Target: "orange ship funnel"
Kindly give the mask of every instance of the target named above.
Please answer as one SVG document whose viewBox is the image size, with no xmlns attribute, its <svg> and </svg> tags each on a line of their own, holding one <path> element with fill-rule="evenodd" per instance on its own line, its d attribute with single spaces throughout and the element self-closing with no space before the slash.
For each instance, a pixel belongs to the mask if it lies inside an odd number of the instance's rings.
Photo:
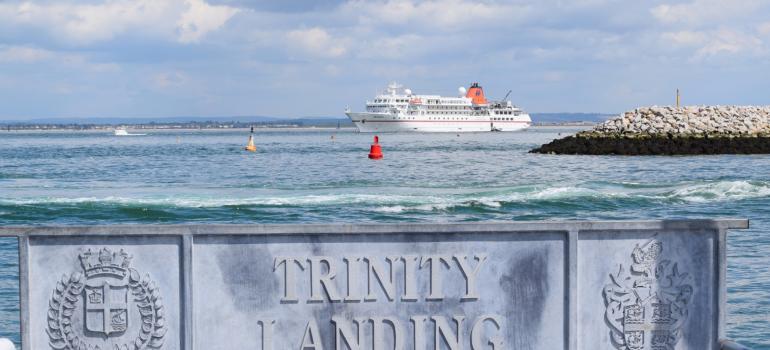
<svg viewBox="0 0 770 350">
<path fill-rule="evenodd" d="M 470 87 L 467 92 L 465 98 L 471 98 L 473 104 L 480 105 L 487 104 L 487 100 L 484 95 L 482 87 L 475 81 Z"/>
</svg>

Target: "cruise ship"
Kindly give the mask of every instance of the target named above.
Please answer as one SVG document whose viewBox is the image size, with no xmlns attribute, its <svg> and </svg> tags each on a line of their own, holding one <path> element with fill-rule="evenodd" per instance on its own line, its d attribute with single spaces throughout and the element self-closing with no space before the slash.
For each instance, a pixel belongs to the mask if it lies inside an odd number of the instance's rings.
<svg viewBox="0 0 770 350">
<path fill-rule="evenodd" d="M 348 106 L 345 112 L 360 132 L 472 132 L 515 131 L 527 128 L 531 125 L 531 119 L 528 114 L 511 103 L 507 98 L 510 92 L 500 101 L 493 101 L 486 98 L 482 87 L 477 83 L 473 83 L 468 89 L 460 87 L 458 97 L 447 97 L 436 95 L 418 95 L 396 83 L 392 83 L 371 101 L 366 101 L 366 112 L 352 112 Z"/>
</svg>

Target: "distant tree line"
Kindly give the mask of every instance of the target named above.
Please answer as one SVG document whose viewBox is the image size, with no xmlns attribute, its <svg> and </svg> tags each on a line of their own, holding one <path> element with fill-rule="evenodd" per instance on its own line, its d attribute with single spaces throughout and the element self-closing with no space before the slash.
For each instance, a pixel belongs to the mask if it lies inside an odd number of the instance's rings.
<svg viewBox="0 0 770 350">
<path fill-rule="evenodd" d="M 227 129 L 248 128 L 253 126 L 259 128 L 285 127 L 324 126 L 337 125 L 339 122 L 335 120 L 328 122 L 314 123 L 316 122 L 301 121 L 282 120 L 278 121 L 240 122 L 224 122 L 214 121 L 192 122 L 155 122 L 131 124 L 95 124 L 63 123 L 59 124 L 55 123 L 26 123 L 20 122 L 6 123 L 0 122 L 0 130 L 8 131 L 17 130 L 111 130 L 117 128 L 146 129 Z"/>
</svg>

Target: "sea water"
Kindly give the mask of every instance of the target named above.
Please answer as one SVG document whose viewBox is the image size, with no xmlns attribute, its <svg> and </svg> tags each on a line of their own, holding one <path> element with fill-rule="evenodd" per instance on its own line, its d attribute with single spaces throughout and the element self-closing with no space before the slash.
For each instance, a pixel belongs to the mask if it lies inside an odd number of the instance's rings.
<svg viewBox="0 0 770 350">
<path fill-rule="evenodd" d="M 528 154 L 528 150 L 577 130 L 552 128 L 535 128 L 519 133 L 440 134 L 381 134 L 384 160 L 373 161 L 366 158 L 373 136 L 342 129 L 258 130 L 255 134 L 256 153 L 243 152 L 248 130 L 176 131 L 148 131 L 146 136 L 115 136 L 110 132 L 78 131 L 36 132 L 0 132 L 0 225 L 164 224 L 181 223 L 331 223 L 457 222 L 543 220 L 603 220 L 737 217 L 751 219 L 751 229 L 730 231 L 728 246 L 728 337 L 761 349 L 770 346 L 770 155 L 735 155 L 680 157 L 572 156 Z M 0 244 L 0 336 L 12 337 L 18 344 L 18 259 L 15 239 L 1 239 Z"/>
</svg>

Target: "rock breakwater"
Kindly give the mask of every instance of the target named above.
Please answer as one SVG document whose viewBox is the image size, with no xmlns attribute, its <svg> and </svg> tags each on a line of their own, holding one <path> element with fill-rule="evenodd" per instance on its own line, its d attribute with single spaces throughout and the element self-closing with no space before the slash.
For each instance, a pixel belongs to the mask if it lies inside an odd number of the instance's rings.
<svg viewBox="0 0 770 350">
<path fill-rule="evenodd" d="M 555 140 L 531 151 L 532 153 L 577 154 L 659 155 L 732 154 L 745 154 L 770 153 L 770 107 L 740 106 L 711 106 L 659 107 L 655 106 L 635 109 L 598 125 L 593 128 L 562 139 Z"/>
<path fill-rule="evenodd" d="M 598 125 L 594 128 L 595 132 L 610 134 L 658 134 L 693 135 L 714 134 L 747 135 L 770 133 L 770 107 L 740 106 L 702 106 L 672 107 L 659 107 L 655 106 L 635 109 Z"/>
</svg>

